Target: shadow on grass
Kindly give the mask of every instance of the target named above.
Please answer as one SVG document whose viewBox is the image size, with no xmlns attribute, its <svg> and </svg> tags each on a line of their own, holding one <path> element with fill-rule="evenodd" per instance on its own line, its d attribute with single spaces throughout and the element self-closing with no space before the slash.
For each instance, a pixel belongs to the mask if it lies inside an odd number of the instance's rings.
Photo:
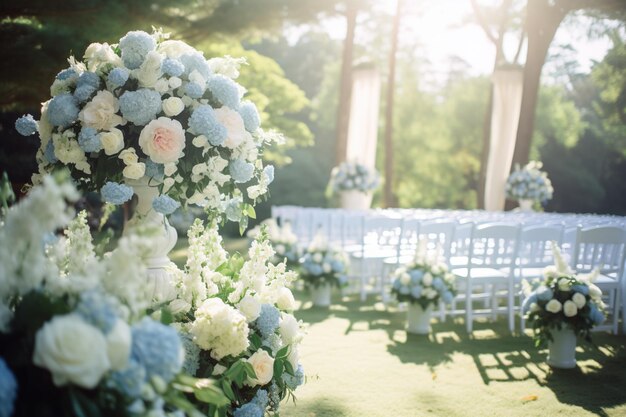
<svg viewBox="0 0 626 417">
<path fill-rule="evenodd" d="M 349 411 L 342 403 L 339 399 L 323 397 L 321 398 L 318 397 L 314 398 L 307 398 L 306 402 L 297 401 L 295 409 L 289 413 L 292 415 L 293 411 L 296 411 L 298 416 L 309 417 L 341 417 L 350 415 Z"/>
</svg>

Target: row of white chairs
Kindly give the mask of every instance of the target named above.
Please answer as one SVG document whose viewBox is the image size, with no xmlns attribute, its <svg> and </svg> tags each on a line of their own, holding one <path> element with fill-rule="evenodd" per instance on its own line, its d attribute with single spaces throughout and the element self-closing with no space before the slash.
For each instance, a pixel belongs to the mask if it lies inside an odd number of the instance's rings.
<svg viewBox="0 0 626 417">
<path fill-rule="evenodd" d="M 356 212 L 337 209 L 325 209 L 287 208 L 283 207 L 273 208 L 273 214 L 278 222 L 291 222 L 302 246 L 306 246 L 315 233 L 324 233 L 330 241 L 351 254 L 352 287 L 364 300 L 369 292 L 379 293 L 384 302 L 388 299 L 391 272 L 412 258 L 420 238 L 429 239 L 431 250 L 438 250 L 458 279 L 460 291 L 449 313 L 442 309 L 440 314 L 464 314 L 468 331 L 472 331 L 473 319 L 484 314 L 494 318 L 503 312 L 508 316 L 509 328 L 514 331 L 514 313 L 519 310 L 519 285 L 522 279 L 539 277 L 544 267 L 553 263 L 549 242 L 556 241 L 575 270 L 585 272 L 597 266 L 604 268 L 598 284 L 603 291 L 610 311 L 610 321 L 602 328 L 617 333 L 620 304 L 626 306 L 622 297 L 626 292 L 623 288 L 624 260 L 626 245 L 626 233 L 618 221 L 607 226 L 607 218 L 582 225 L 581 220 L 591 216 L 576 216 L 577 221 L 559 221 L 542 221 L 529 221 L 536 216 L 489 216 L 482 212 L 482 216 L 448 216 L 446 210 L 412 210 L 404 212 L 410 217 L 391 216 L 399 211 L 374 211 Z M 501 221 L 487 221 L 496 217 Z M 626 322 L 622 322 L 626 333 Z"/>
</svg>

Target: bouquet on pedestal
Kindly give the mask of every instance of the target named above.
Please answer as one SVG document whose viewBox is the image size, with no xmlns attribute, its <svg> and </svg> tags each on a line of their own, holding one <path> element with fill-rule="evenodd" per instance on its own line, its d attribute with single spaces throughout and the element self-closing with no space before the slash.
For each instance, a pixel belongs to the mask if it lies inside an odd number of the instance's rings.
<svg viewBox="0 0 626 417">
<path fill-rule="evenodd" d="M 513 200 L 522 201 L 526 200 L 534 202 L 544 203 L 551 199 L 554 191 L 551 182 L 544 171 L 541 171 L 542 163 L 535 161 L 530 161 L 527 165 L 522 168 L 516 166 L 515 170 L 508 176 L 505 188 L 506 197 Z"/>
<path fill-rule="evenodd" d="M 353 190 L 365 193 L 375 190 L 380 184 L 380 176 L 375 169 L 371 169 L 362 164 L 355 162 L 350 162 L 346 161 L 331 170 L 331 176 L 328 189 L 331 194 L 335 194 L 344 191 L 351 191 Z"/>
<path fill-rule="evenodd" d="M 202 409 L 208 415 L 263 416 L 267 413 L 278 415 L 280 402 L 304 382 L 304 373 L 298 357 L 298 347 L 303 337 L 303 325 L 291 314 L 296 306 L 292 292 L 285 286 L 296 278 L 296 273 L 287 270 L 284 262 L 274 266 L 270 261 L 275 254 L 266 235 L 262 234 L 250 247 L 247 261 L 239 255 L 228 256 L 224 250 L 215 223 L 207 228 L 197 219 L 188 232 L 189 242 L 188 258 L 184 270 L 173 271 L 177 296 L 169 305 L 174 320 L 172 324 L 184 337 L 186 353 L 184 368 L 194 376 L 215 378 L 231 402 L 225 411 L 211 404 Z"/>
<path fill-rule="evenodd" d="M 121 239 L 116 249 L 103 258 L 96 257 L 84 211 L 72 222 L 73 211 L 66 206 L 66 200 L 75 201 L 79 195 L 69 183 L 58 184 L 46 175 L 26 198 L 8 211 L 0 228 L 0 383 L 0 416 L 165 416 L 178 417 L 197 415 L 198 411 L 189 398 L 221 407 L 228 403 L 224 395 L 209 379 L 197 379 L 185 374 L 182 368 L 184 355 L 183 344 L 176 330 L 145 314 L 151 302 L 146 285 L 146 267 L 141 261 L 151 249 L 151 237 L 131 235 Z M 66 226 L 64 237 L 55 236 L 53 231 Z"/>
<path fill-rule="evenodd" d="M 301 259 L 301 271 L 300 276 L 307 287 L 316 288 L 327 285 L 331 286 L 342 287 L 347 284 L 347 276 L 349 264 L 349 259 L 346 253 L 333 247 L 321 233 L 318 233 L 306 249 Z"/>
</svg>

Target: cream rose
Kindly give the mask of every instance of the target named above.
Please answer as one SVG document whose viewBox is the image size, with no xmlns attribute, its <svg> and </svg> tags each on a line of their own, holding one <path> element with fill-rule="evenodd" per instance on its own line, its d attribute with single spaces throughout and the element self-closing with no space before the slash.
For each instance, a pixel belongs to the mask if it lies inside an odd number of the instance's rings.
<svg viewBox="0 0 626 417">
<path fill-rule="evenodd" d="M 113 370 L 120 370 L 126 368 L 130 355 L 132 342 L 131 330 L 127 323 L 122 320 L 118 319 L 110 332 L 106 336 L 107 354 Z"/>
<path fill-rule="evenodd" d="M 296 319 L 292 314 L 283 313 L 281 321 L 279 325 L 279 332 L 285 344 L 291 344 L 297 342 L 301 339 L 300 325 Z"/>
<path fill-rule="evenodd" d="M 227 129 L 227 137 L 222 146 L 233 149 L 240 145 L 247 139 L 250 134 L 245 129 L 244 123 L 239 113 L 225 106 L 215 110 L 215 114 L 217 121 Z"/>
<path fill-rule="evenodd" d="M 570 287 L 570 282 L 569 280 L 565 278 L 561 278 L 558 282 L 558 286 L 560 291 L 568 291 Z"/>
<path fill-rule="evenodd" d="M 178 77 L 171 77 L 168 82 L 170 88 L 174 89 L 179 88 L 182 84 L 182 80 Z"/>
<path fill-rule="evenodd" d="M 556 313 L 560 312 L 562 308 L 562 304 L 557 300 L 555 299 L 551 299 L 546 305 L 546 307 L 545 307 L 547 311 L 552 313 Z"/>
<path fill-rule="evenodd" d="M 405 272 L 400 277 L 400 282 L 401 284 L 406 286 L 410 284 L 411 280 L 411 278 L 409 274 Z"/>
<path fill-rule="evenodd" d="M 122 150 L 118 156 L 119 158 L 123 160 L 124 164 L 129 165 L 133 164 L 138 162 L 138 157 L 134 148 L 131 148 L 133 147 Z"/>
<path fill-rule="evenodd" d="M 140 134 L 139 140 L 139 144 L 144 153 L 150 157 L 155 163 L 163 163 L 176 162 L 183 154 L 183 150 L 185 146 L 185 133 L 179 121 L 163 117 L 153 120 L 144 127 Z"/>
<path fill-rule="evenodd" d="M 102 377 L 111 367 L 107 352 L 107 344 L 104 336 L 100 330 L 84 321 L 80 316 L 73 314 L 55 317 L 46 323 L 36 334 L 33 361 L 35 365 L 48 369 L 52 373 L 53 381 L 56 386 L 61 386 L 72 383 L 84 388 L 91 389 L 97 385 Z"/>
<path fill-rule="evenodd" d="M 247 361 L 247 362 L 251 364 L 255 372 L 256 376 L 255 378 L 248 378 L 247 383 L 249 386 L 266 385 L 272 380 L 273 374 L 274 359 L 269 355 L 267 351 L 260 349 L 251 356 Z"/>
<path fill-rule="evenodd" d="M 426 273 L 425 273 L 422 279 L 422 284 L 423 282 L 424 286 L 430 286 L 432 283 L 433 279 L 432 275 L 428 272 Z"/>
<path fill-rule="evenodd" d="M 245 316 L 248 322 L 251 322 L 255 320 L 259 317 L 261 310 L 261 303 L 259 299 L 251 295 L 248 294 L 241 299 L 241 300 L 237 305 L 238 310 Z"/>
<path fill-rule="evenodd" d="M 282 310 L 291 311 L 295 310 L 296 306 L 295 298 L 289 288 L 283 287 L 278 292 L 276 303 L 277 307 Z"/>
<path fill-rule="evenodd" d="M 586 297 L 582 294 L 577 292 L 572 296 L 572 300 L 578 309 L 579 309 L 583 308 L 586 303 Z"/>
<path fill-rule="evenodd" d="M 79 118 L 84 126 L 90 127 L 99 130 L 110 130 L 116 126 L 124 124 L 124 120 L 120 115 L 116 114 L 119 110 L 119 103 L 117 98 L 113 94 L 106 90 L 100 90 L 91 101 L 86 104 L 79 114 Z"/>
<path fill-rule="evenodd" d="M 563 311 L 565 316 L 568 317 L 572 317 L 576 315 L 578 311 L 578 308 L 574 302 L 570 300 L 568 300 L 563 303 Z"/>
<path fill-rule="evenodd" d="M 139 162 L 127 165 L 123 170 L 122 173 L 125 178 L 134 179 L 139 179 L 143 177 L 145 173 L 146 167 L 145 163 Z"/>
<path fill-rule="evenodd" d="M 122 131 L 116 128 L 112 128 L 110 131 L 101 133 L 100 135 L 100 140 L 103 149 L 106 155 L 113 155 L 121 151 L 124 147 L 124 137 Z"/>
<path fill-rule="evenodd" d="M 176 97 L 170 97 L 162 101 L 163 112 L 169 117 L 177 116 L 179 114 L 183 111 L 185 107 L 183 102 L 180 98 Z"/>
</svg>

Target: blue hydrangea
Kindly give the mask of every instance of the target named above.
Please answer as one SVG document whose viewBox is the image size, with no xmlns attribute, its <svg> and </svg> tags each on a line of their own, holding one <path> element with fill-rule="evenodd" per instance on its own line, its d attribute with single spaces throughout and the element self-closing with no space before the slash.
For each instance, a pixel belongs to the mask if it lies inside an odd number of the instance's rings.
<svg viewBox="0 0 626 417">
<path fill-rule="evenodd" d="M 446 304 L 450 304 L 453 300 L 454 298 L 453 294 L 449 291 L 444 291 L 441 295 L 441 297 L 442 301 Z"/>
<path fill-rule="evenodd" d="M 405 286 L 401 286 L 399 290 L 400 293 L 404 295 L 407 295 L 411 293 L 411 289 L 409 287 Z"/>
<path fill-rule="evenodd" d="M 48 119 L 51 125 L 55 126 L 66 127 L 73 123 L 78 117 L 79 111 L 77 98 L 67 93 L 56 95 L 50 102 L 48 108 Z"/>
<path fill-rule="evenodd" d="M 198 99 L 202 97 L 205 91 L 204 87 L 198 84 L 193 82 L 190 82 L 185 85 L 185 94 L 190 97 L 194 99 Z"/>
<path fill-rule="evenodd" d="M 303 384 L 305 379 L 304 371 L 302 365 L 299 364 L 293 376 L 287 373 L 284 373 L 282 378 L 285 383 L 290 389 L 295 390 L 299 386 Z"/>
<path fill-rule="evenodd" d="M 335 259 L 333 259 L 330 263 L 332 270 L 337 273 L 341 273 L 345 271 L 345 266 L 343 262 Z"/>
<path fill-rule="evenodd" d="M 177 201 L 166 195 L 161 195 L 153 198 L 152 205 L 153 209 L 159 213 L 166 215 L 173 213 L 176 209 L 180 207 L 180 203 Z"/>
<path fill-rule="evenodd" d="M 226 205 L 225 212 L 227 219 L 234 222 L 238 222 L 242 219 L 243 214 L 241 206 L 242 202 L 242 199 L 237 197 L 229 200 Z"/>
<path fill-rule="evenodd" d="M 113 69 L 108 76 L 108 82 L 115 88 L 123 86 L 127 81 L 131 72 L 125 68 L 119 67 Z"/>
<path fill-rule="evenodd" d="M 523 313 L 527 313 L 530 309 L 530 307 L 532 304 L 537 302 L 537 294 L 533 292 L 523 301 L 522 307 L 522 311 Z"/>
<path fill-rule="evenodd" d="M 254 173 L 254 165 L 242 159 L 235 159 L 229 163 L 229 171 L 232 178 L 236 183 L 244 183 L 249 181 L 252 177 Z"/>
<path fill-rule="evenodd" d="M 251 402 L 255 403 L 264 410 L 266 408 L 269 402 L 269 395 L 267 391 L 262 389 L 259 389 L 255 395 Z"/>
<path fill-rule="evenodd" d="M 78 138 L 78 142 L 80 147 L 83 151 L 87 153 L 94 152 L 98 152 L 102 150 L 102 146 L 97 130 L 93 128 L 87 127 L 83 127 L 80 132 Z"/>
<path fill-rule="evenodd" d="M 545 286 L 542 286 L 538 288 L 537 287 L 536 292 L 538 300 L 543 301 L 548 301 L 553 298 L 553 290 Z"/>
<path fill-rule="evenodd" d="M 421 283 L 422 279 L 424 274 L 422 270 L 412 270 L 408 272 L 411 278 L 411 282 L 414 284 L 418 284 Z"/>
<path fill-rule="evenodd" d="M 182 346 L 178 335 L 175 329 L 148 318 L 146 317 L 132 327 L 132 346 L 131 357 L 145 367 L 148 380 L 154 376 L 160 376 L 167 384 L 182 369 Z"/>
<path fill-rule="evenodd" d="M 266 338 L 275 332 L 279 325 L 280 319 L 280 311 L 274 306 L 270 304 L 263 304 L 261 307 L 261 311 L 259 317 L 255 320 L 255 325 L 258 330 L 263 338 Z"/>
<path fill-rule="evenodd" d="M 182 366 L 185 372 L 191 375 L 195 375 L 199 367 L 200 355 L 200 348 L 193 340 L 193 336 L 188 333 L 178 333 L 185 353 L 184 358 L 184 362 Z"/>
<path fill-rule="evenodd" d="M 206 60 L 200 52 L 195 52 L 190 54 L 184 54 L 179 57 L 180 62 L 184 65 L 184 75 L 188 76 L 195 70 L 206 80 L 210 77 L 211 71 L 209 66 Z"/>
<path fill-rule="evenodd" d="M 263 417 L 264 413 L 264 409 L 263 409 L 256 403 L 251 402 L 240 406 L 242 407 L 236 408 L 233 412 L 233 417 Z"/>
<path fill-rule="evenodd" d="M 50 140 L 47 144 L 43 155 L 44 159 L 50 164 L 55 164 L 58 160 L 54 152 L 54 146 L 52 141 Z"/>
<path fill-rule="evenodd" d="M 577 284 L 575 286 L 574 284 L 571 288 L 573 291 L 578 292 L 586 296 L 589 295 L 589 288 L 587 285 Z"/>
<path fill-rule="evenodd" d="M 441 291 L 444 289 L 445 285 L 443 280 L 439 277 L 435 277 L 432 282 L 432 287 L 439 291 Z"/>
<path fill-rule="evenodd" d="M 255 104 L 249 101 L 243 101 L 240 106 L 239 112 L 244 122 L 245 129 L 249 132 L 253 133 L 259 128 L 260 124 L 260 117 L 257 108 Z"/>
<path fill-rule="evenodd" d="M 161 96 L 157 91 L 149 89 L 140 89 L 136 91 L 126 91 L 119 99 L 120 109 L 124 118 L 136 125 L 141 126 L 145 125 L 155 118 L 158 113 L 161 112 L 162 106 Z"/>
<path fill-rule="evenodd" d="M 272 183 L 275 177 L 275 170 L 273 165 L 268 165 L 264 168 L 263 172 L 267 178 L 268 179 L 268 183 Z"/>
<path fill-rule="evenodd" d="M 126 67 L 133 69 L 139 68 L 145 59 L 147 54 L 156 48 L 156 40 L 150 35 L 143 31 L 132 31 L 127 33 L 124 37 L 120 39 L 119 45 L 122 59 Z"/>
<path fill-rule="evenodd" d="M 107 384 L 121 393 L 131 398 L 138 398 L 141 394 L 143 386 L 147 378 L 145 368 L 138 361 L 131 358 L 128 363 L 128 366 L 122 370 L 112 372 L 107 381 Z"/>
<path fill-rule="evenodd" d="M 162 72 L 170 76 L 175 77 L 180 77 L 183 73 L 186 67 L 178 60 L 170 58 L 167 58 L 162 61 L 161 68 Z"/>
<path fill-rule="evenodd" d="M 83 102 L 90 98 L 98 89 L 100 85 L 100 78 L 96 73 L 87 71 L 81 74 L 78 79 L 74 95 L 79 102 Z"/>
<path fill-rule="evenodd" d="M 126 185 L 108 181 L 101 189 L 100 192 L 104 201 L 108 203 L 116 205 L 120 205 L 128 201 L 133 197 L 134 191 L 132 187 Z"/>
<path fill-rule="evenodd" d="M 412 287 L 410 292 L 411 292 L 412 297 L 417 298 L 421 298 L 422 288 L 421 286 L 415 286 L 413 287 Z"/>
<path fill-rule="evenodd" d="M 269 394 L 270 404 L 271 408 L 275 411 L 279 411 L 278 410 L 280 404 L 281 396 L 281 392 L 279 386 L 273 381 L 271 385 L 270 386 Z"/>
<path fill-rule="evenodd" d="M 72 68 L 71 67 L 61 71 L 57 74 L 55 78 L 58 80 L 63 81 L 68 80 L 78 75 L 76 71 Z"/>
<path fill-rule="evenodd" d="M 10 417 L 12 414 L 14 409 L 14 405 L 17 393 L 17 388 L 18 388 L 16 379 L 12 372 L 7 365 L 3 358 L 0 357 L 0 417 Z"/>
<path fill-rule="evenodd" d="M 114 302 L 110 299 L 95 291 L 87 291 L 81 294 L 79 302 L 76 308 L 76 312 L 86 321 L 98 328 L 105 334 L 109 333 L 113 328 L 117 320 Z"/>
<path fill-rule="evenodd" d="M 322 266 L 316 263 L 312 262 L 306 262 L 302 264 L 304 265 L 303 266 L 309 275 L 318 276 L 323 274 L 323 270 Z"/>
<path fill-rule="evenodd" d="M 598 325 L 604 322 L 605 318 L 604 314 L 594 305 L 591 305 L 590 308 L 589 316 L 592 321 L 593 321 L 594 325 Z"/>
<path fill-rule="evenodd" d="M 24 136 L 29 136 L 35 134 L 37 131 L 37 123 L 31 114 L 27 114 L 17 119 L 15 123 L 15 127 L 18 132 L 19 133 Z"/>
<path fill-rule="evenodd" d="M 206 136 L 210 144 L 214 146 L 221 145 L 225 140 L 227 136 L 227 131 L 225 127 L 218 122 L 212 107 L 208 105 L 199 105 L 193 112 L 188 121 L 189 127 L 194 134 Z"/>
<path fill-rule="evenodd" d="M 164 165 L 155 162 L 148 158 L 145 162 L 146 167 L 145 171 L 145 175 L 156 180 L 162 180 L 164 176 Z"/>
<path fill-rule="evenodd" d="M 240 95 L 238 85 L 231 79 L 220 74 L 211 76 L 208 80 L 207 86 L 214 98 L 223 105 L 230 107 L 232 109 L 238 109 L 240 104 Z"/>
</svg>

